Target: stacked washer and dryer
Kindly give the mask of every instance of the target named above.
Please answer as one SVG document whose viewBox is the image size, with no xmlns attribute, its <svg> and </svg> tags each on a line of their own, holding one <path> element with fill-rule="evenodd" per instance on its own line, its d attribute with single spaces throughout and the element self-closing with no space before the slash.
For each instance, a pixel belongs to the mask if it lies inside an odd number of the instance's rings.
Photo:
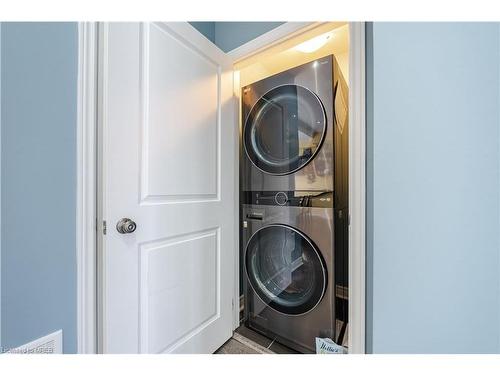
<svg viewBox="0 0 500 375">
<path fill-rule="evenodd" d="M 335 57 L 331 55 L 275 75 L 242 88 L 242 116 L 240 177 L 241 225 L 241 277 L 245 306 L 245 325 L 298 351 L 306 353 L 315 352 L 315 337 L 328 337 L 340 344 L 345 343 L 347 321 L 348 235 L 348 89 Z"/>
</svg>

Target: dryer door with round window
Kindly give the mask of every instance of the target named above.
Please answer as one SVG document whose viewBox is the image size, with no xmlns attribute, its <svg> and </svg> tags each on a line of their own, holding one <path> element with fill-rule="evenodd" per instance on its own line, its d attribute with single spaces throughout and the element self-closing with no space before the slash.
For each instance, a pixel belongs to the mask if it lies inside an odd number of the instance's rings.
<svg viewBox="0 0 500 375">
<path fill-rule="evenodd" d="M 259 98 L 251 109 L 246 119 L 243 133 L 245 151 L 248 157 L 257 168 L 264 172 L 275 175 L 285 175 L 299 170 L 312 160 L 319 149 L 326 133 L 326 117 L 323 105 L 317 95 L 305 87 L 290 84 L 276 87 Z"/>
<path fill-rule="evenodd" d="M 275 310 L 283 314 L 294 315 L 304 314 L 313 309 L 322 300 L 327 284 L 327 275 L 323 260 L 318 250 L 309 238 L 299 231 L 291 227 L 283 225 L 269 225 L 258 230 L 250 239 L 247 246 L 245 256 L 245 266 L 249 282 L 254 291 L 262 301 Z"/>
</svg>

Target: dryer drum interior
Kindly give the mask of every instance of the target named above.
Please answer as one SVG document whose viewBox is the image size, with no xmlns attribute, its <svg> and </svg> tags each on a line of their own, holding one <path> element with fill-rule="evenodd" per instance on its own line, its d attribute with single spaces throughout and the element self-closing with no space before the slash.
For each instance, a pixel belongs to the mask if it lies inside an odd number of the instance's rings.
<svg viewBox="0 0 500 375">
<path fill-rule="evenodd" d="M 318 96 L 306 88 L 298 85 L 288 84 L 273 88 L 259 98 L 251 109 L 245 122 L 244 131 L 244 147 L 249 158 L 255 166 L 264 172 L 277 175 L 283 175 L 295 172 L 312 160 L 320 148 L 326 132 L 327 124 L 325 110 Z"/>
<path fill-rule="evenodd" d="M 278 312 L 289 315 L 297 315 L 304 314 L 312 310 L 322 300 L 327 284 L 327 275 L 323 260 L 318 250 L 309 238 L 294 228 L 284 225 L 269 225 L 258 230 L 249 241 L 245 254 L 245 266 L 249 281 L 256 294 L 269 306 Z"/>
</svg>

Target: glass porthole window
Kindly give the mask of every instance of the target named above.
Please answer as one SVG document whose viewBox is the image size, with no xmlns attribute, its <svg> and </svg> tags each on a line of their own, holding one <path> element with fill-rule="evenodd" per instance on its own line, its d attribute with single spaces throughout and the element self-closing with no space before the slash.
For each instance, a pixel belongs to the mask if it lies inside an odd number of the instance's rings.
<svg viewBox="0 0 500 375">
<path fill-rule="evenodd" d="M 253 235 L 248 244 L 245 255 L 245 265 L 249 281 L 256 294 L 270 307 L 279 312 L 290 315 L 298 315 L 306 313 L 315 307 L 321 300 L 326 289 L 327 277 L 322 257 L 316 247 L 304 234 L 293 228 L 285 225 L 269 225 L 259 230 Z"/>
<path fill-rule="evenodd" d="M 272 89 L 260 97 L 251 109 L 246 119 L 244 129 L 244 147 L 249 158 L 256 167 L 269 174 L 284 175 L 297 171 L 311 161 L 321 146 L 326 130 L 327 123 L 324 108 L 319 98 L 312 92 L 306 88 L 298 85 L 283 85 Z"/>
</svg>

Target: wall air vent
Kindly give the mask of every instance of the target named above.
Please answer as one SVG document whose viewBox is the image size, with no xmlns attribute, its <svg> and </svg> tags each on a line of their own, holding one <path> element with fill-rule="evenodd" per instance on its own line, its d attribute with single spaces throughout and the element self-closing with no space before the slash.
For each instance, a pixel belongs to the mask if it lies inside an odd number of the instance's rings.
<svg viewBox="0 0 500 375">
<path fill-rule="evenodd" d="M 62 347 L 63 334 L 61 329 L 46 336 L 37 339 L 19 347 L 9 350 L 8 353 L 15 354 L 63 354 Z"/>
</svg>

